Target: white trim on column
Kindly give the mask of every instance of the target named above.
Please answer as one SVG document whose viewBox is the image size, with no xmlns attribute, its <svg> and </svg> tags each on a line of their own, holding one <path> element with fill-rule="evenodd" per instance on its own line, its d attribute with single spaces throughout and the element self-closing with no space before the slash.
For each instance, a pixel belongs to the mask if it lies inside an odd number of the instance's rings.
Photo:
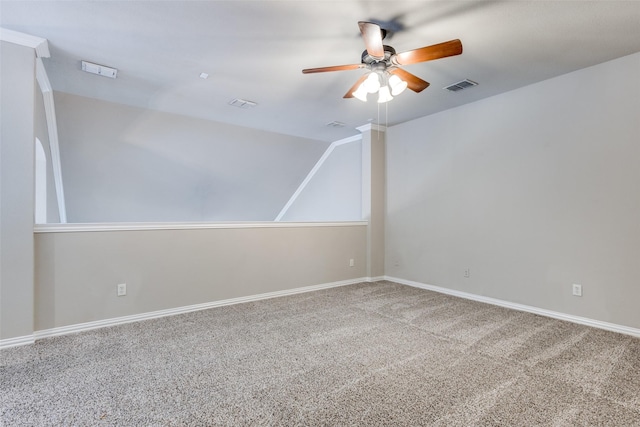
<svg viewBox="0 0 640 427">
<path fill-rule="evenodd" d="M 366 124 L 356 128 L 358 130 L 363 133 L 367 131 L 375 130 L 376 131 L 382 132 L 386 132 L 386 127 L 384 126 L 371 123 L 367 123 L 369 124 Z"/>
<path fill-rule="evenodd" d="M 0 40 L 24 46 L 33 48 L 38 58 L 46 57 L 46 58 L 50 57 L 50 54 L 47 40 L 39 37 L 3 28 L 0 28 Z"/>
<path fill-rule="evenodd" d="M 315 165 L 282 209 L 274 221 L 281 221 L 282 218 L 314 176 L 335 148 L 336 147 L 348 143 L 361 140 L 362 136 L 361 134 L 345 138 L 334 142 L 329 146 Z"/>
<path fill-rule="evenodd" d="M 40 58 L 36 58 L 36 78 L 41 90 L 43 98 L 48 132 L 53 174 L 60 220 L 61 223 L 67 223 L 66 213 L 66 209 L 61 169 L 61 165 L 59 144 L 56 115 L 52 88 L 42 61 Z"/>
<path fill-rule="evenodd" d="M 35 50 L 36 57 L 35 70 L 36 78 L 43 96 L 45 112 L 49 137 L 49 141 L 54 179 L 60 219 L 60 222 L 66 223 L 66 211 L 61 173 L 61 166 L 57 126 L 52 88 L 47 75 L 41 58 L 46 58 L 50 57 L 50 53 L 47 39 L 11 30 L 4 28 L 0 28 L 0 40 L 32 48 Z"/>
<path fill-rule="evenodd" d="M 36 79 L 39 85 L 40 89 L 43 94 L 46 92 L 52 92 L 52 88 L 42 61 L 40 58 L 37 58 L 35 67 L 36 73 Z"/>
</svg>

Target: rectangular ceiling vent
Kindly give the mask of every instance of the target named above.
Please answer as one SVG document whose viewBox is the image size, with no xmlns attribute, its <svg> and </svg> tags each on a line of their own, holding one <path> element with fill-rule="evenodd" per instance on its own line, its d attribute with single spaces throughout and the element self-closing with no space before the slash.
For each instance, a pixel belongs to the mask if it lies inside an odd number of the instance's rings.
<svg viewBox="0 0 640 427">
<path fill-rule="evenodd" d="M 468 79 L 466 79 L 443 88 L 452 92 L 457 92 L 465 89 L 470 87 L 478 85 L 479 84 L 475 82 Z"/>
<path fill-rule="evenodd" d="M 85 61 L 81 61 L 81 69 L 86 72 L 98 75 L 115 79 L 117 76 L 117 69 Z"/>
<path fill-rule="evenodd" d="M 257 106 L 257 103 L 255 102 L 237 98 L 228 102 L 229 105 L 240 108 L 247 109 Z"/>
</svg>

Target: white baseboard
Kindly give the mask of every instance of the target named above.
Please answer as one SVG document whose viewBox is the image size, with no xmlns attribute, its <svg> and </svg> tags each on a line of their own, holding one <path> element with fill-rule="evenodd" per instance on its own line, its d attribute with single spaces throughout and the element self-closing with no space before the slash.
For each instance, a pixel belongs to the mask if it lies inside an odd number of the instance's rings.
<svg viewBox="0 0 640 427">
<path fill-rule="evenodd" d="M 469 293 L 440 287 L 413 281 L 387 276 L 383 279 L 390 281 L 410 286 L 433 291 L 458 297 L 503 307 L 566 321 L 633 336 L 640 337 L 640 329 L 625 326 L 596 320 L 553 311 L 516 303 Z"/>
<path fill-rule="evenodd" d="M 19 346 L 31 344 L 35 343 L 35 339 L 33 335 L 26 335 L 28 336 L 23 336 L 6 339 L 0 340 L 0 349 Z"/>
<path fill-rule="evenodd" d="M 365 282 L 375 282 L 384 280 L 467 299 L 503 307 L 536 314 L 633 336 L 640 337 L 640 329 L 600 321 L 506 301 L 403 279 L 387 276 L 379 276 L 377 277 L 364 277 L 318 285 L 297 288 L 223 300 L 144 313 L 60 327 L 37 331 L 32 335 L 18 337 L 0 340 L 0 349 L 24 345 L 33 344 L 35 340 L 91 330 L 145 320 L 192 312 L 211 308 L 279 297 Z"/>
<path fill-rule="evenodd" d="M 340 281 L 317 285 L 303 287 L 248 296 L 216 301 L 138 314 L 96 321 L 36 331 L 32 337 L 30 337 L 30 342 L 24 342 L 24 344 L 33 343 L 35 340 L 52 337 L 129 323 L 186 313 L 217 307 L 261 300 L 297 294 L 365 282 L 369 278 L 359 278 Z M 3 343 L 0 343 L 0 348 L 3 348 Z"/>
</svg>

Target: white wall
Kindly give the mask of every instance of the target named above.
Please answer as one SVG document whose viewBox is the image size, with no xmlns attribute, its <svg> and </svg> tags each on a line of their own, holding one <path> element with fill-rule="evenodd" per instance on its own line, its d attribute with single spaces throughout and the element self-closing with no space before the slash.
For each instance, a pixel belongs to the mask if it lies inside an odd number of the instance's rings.
<svg viewBox="0 0 640 427">
<path fill-rule="evenodd" d="M 640 327 L 640 189 L 640 53 L 635 54 L 394 127 L 387 133 L 386 275 L 636 328 Z M 572 283 L 583 284 L 583 298 L 571 296 Z M 470 268 L 470 278 L 463 277 L 463 269 Z"/>
<path fill-rule="evenodd" d="M 362 142 L 357 140 L 335 146 L 322 164 L 282 217 L 281 221 L 356 221 L 361 220 L 362 165 Z"/>
<path fill-rule="evenodd" d="M 33 246 L 34 204 L 34 147 L 35 53 L 33 48 L 0 40 L 0 197 L 0 340 L 31 334 L 33 330 L 33 276 L 34 261 Z"/>
<path fill-rule="evenodd" d="M 63 93 L 55 92 L 55 97 L 68 222 L 225 221 L 272 221 L 329 144 L 317 141 L 110 103 Z"/>
</svg>

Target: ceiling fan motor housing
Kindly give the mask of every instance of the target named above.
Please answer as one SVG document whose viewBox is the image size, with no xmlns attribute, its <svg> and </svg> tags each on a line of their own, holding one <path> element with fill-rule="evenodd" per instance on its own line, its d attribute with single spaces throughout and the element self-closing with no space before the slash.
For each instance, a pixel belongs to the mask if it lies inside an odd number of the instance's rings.
<svg viewBox="0 0 640 427">
<path fill-rule="evenodd" d="M 364 50 L 361 57 L 361 62 L 366 65 L 370 68 L 379 68 L 378 64 L 383 64 L 385 68 L 391 66 L 392 62 L 391 58 L 397 53 L 394 48 L 387 45 L 383 45 L 384 53 L 384 59 L 380 60 L 373 57 L 369 54 L 367 50 Z"/>
</svg>

